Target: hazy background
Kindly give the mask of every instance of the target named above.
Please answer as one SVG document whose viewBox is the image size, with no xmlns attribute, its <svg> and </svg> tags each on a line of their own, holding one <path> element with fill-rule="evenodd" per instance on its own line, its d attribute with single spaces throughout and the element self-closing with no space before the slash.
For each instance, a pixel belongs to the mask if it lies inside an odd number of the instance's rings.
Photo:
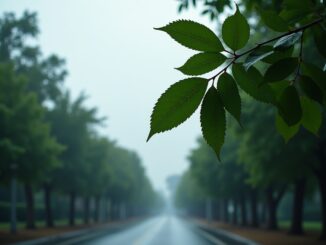
<svg viewBox="0 0 326 245">
<path fill-rule="evenodd" d="M 101 115 L 108 117 L 107 126 L 101 130 L 106 135 L 128 148 L 136 150 L 141 156 L 150 178 L 155 188 L 159 190 L 166 190 L 165 180 L 167 176 L 183 172 L 187 166 L 186 156 L 195 144 L 195 140 L 200 131 L 198 112 L 187 122 L 171 132 L 156 135 L 146 144 L 146 139 L 149 131 L 150 115 L 153 107 L 160 94 L 172 84 L 184 77 L 181 73 L 173 68 L 182 65 L 193 52 L 177 44 L 164 33 L 153 30 L 153 27 L 160 27 L 178 18 L 193 19 L 213 27 L 206 18 L 200 17 L 198 13 L 189 11 L 181 15 L 177 15 L 177 3 L 173 0 L 129 0 L 121 1 L 99 0 L 58 0 L 54 1 L 30 0 L 0 0 L 0 12 L 13 11 L 20 16 L 25 9 L 38 12 L 40 30 L 39 43 L 45 55 L 55 53 L 66 59 L 69 75 L 66 81 L 66 85 L 75 97 L 81 91 L 85 91 L 90 97 L 87 104 L 98 106 Z"/>
</svg>

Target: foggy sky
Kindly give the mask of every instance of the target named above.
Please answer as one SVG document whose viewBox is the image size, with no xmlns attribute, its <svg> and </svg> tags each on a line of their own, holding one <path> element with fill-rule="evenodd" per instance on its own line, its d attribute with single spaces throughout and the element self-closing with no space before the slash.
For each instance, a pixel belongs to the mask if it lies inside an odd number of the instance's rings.
<svg viewBox="0 0 326 245">
<path fill-rule="evenodd" d="M 102 134 L 117 140 L 120 145 L 137 151 L 142 159 L 148 175 L 157 190 L 166 190 L 165 178 L 172 174 L 181 174 L 188 166 L 186 156 L 195 145 L 195 139 L 200 133 L 199 115 L 198 111 L 186 122 L 174 130 L 161 134 L 156 135 L 146 144 L 146 140 L 149 130 L 150 116 L 153 106 L 160 95 L 172 84 L 186 77 L 178 71 L 172 68 L 181 66 L 194 52 L 176 43 L 165 33 L 153 30 L 153 27 L 160 27 L 176 19 L 193 19 L 205 24 L 209 24 L 206 17 L 200 17 L 199 12 L 193 11 L 181 15 L 177 15 L 177 2 L 173 0 L 129 0 L 125 1 L 99 0 L 0 0 L 0 12 L 13 11 L 20 16 L 25 9 L 38 12 L 40 31 L 39 41 L 41 48 L 45 55 L 54 53 L 66 59 L 69 73 L 65 86 L 69 88 L 75 97 L 83 90 L 90 96 L 87 105 L 99 107 L 100 115 L 108 117 L 106 128 L 100 130 Z"/>
</svg>

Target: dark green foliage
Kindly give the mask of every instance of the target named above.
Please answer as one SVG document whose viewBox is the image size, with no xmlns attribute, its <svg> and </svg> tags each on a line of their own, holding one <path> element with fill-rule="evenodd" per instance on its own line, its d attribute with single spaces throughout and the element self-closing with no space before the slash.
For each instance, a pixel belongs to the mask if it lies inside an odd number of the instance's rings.
<svg viewBox="0 0 326 245">
<path fill-rule="evenodd" d="M 247 72 L 245 69 L 241 64 L 235 64 L 232 68 L 232 72 L 235 79 L 241 89 L 254 98 L 259 101 L 267 103 L 275 103 L 275 97 L 273 91 L 269 85 L 267 84 L 262 84 L 263 78 L 259 71 L 254 67 L 251 67 Z"/>
<path fill-rule="evenodd" d="M 270 46 L 262 46 L 257 49 L 249 54 L 246 59 L 244 63 L 244 66 L 246 69 L 247 70 L 257 62 L 269 56 L 274 53 L 273 48 Z"/>
<path fill-rule="evenodd" d="M 296 135 L 299 130 L 300 126 L 300 124 L 299 123 L 295 125 L 291 126 L 284 122 L 283 118 L 278 114 L 276 114 L 276 127 L 277 131 L 281 134 L 285 141 L 286 142 L 287 142 L 295 135 Z"/>
<path fill-rule="evenodd" d="M 225 111 L 221 100 L 218 92 L 215 87 L 210 87 L 204 98 L 201 108 L 200 119 L 201 123 L 202 133 L 204 137 L 207 142 L 213 149 L 219 158 L 220 151 L 224 141 L 226 125 Z"/>
<path fill-rule="evenodd" d="M 185 79 L 176 83 L 169 88 L 158 100 L 154 108 L 151 118 L 151 130 L 148 137 L 148 141 L 155 133 L 165 132 L 163 131 L 169 130 L 177 126 L 183 122 L 191 116 L 199 106 L 206 89 L 209 80 L 195 77 L 191 78 Z"/>
<path fill-rule="evenodd" d="M 241 111 L 241 100 L 239 94 L 238 88 L 232 76 L 227 73 L 224 73 L 219 77 L 217 85 L 217 89 L 219 92 L 220 97 L 226 110 L 240 123 Z"/>
<path fill-rule="evenodd" d="M 312 64 L 304 63 L 302 63 L 302 73 L 310 77 L 318 86 L 321 89 L 324 96 L 324 100 L 325 100 L 326 90 L 326 82 L 325 84 L 326 76 L 326 72 L 324 71 L 320 68 Z M 324 102 L 325 104 L 325 101 Z"/>
<path fill-rule="evenodd" d="M 322 115 L 326 102 L 326 73 L 325 56 L 326 30 L 325 26 L 326 6 L 325 1 L 300 0 L 278 0 L 268 1 L 244 0 L 239 2 L 239 8 L 230 1 L 211 0 L 202 2 L 203 14 L 215 20 L 221 19 L 219 14 L 229 7 L 241 11 L 251 25 L 249 45 L 243 46 L 237 43 L 246 43 L 248 28 L 240 28 L 241 24 L 235 25 L 234 15 L 226 18 L 225 22 L 221 24 L 222 35 L 226 48 L 224 53 L 228 53 L 228 62 L 214 75 L 209 79 L 214 83 L 217 78 L 232 68 L 232 76 L 241 89 L 256 100 L 267 104 L 253 102 L 245 93 L 240 92 L 242 101 L 241 105 L 241 121 L 244 126 L 241 130 L 233 125 L 233 120 L 228 121 L 228 133 L 223 152 L 232 142 L 237 142 L 235 147 L 231 149 L 229 154 L 222 154 L 223 164 L 219 164 L 211 158 L 212 153 L 201 145 L 193 151 L 190 158 L 191 166 L 186 175 L 198 181 L 195 187 L 202 190 L 206 197 L 220 199 L 231 198 L 220 190 L 226 187 L 236 202 L 245 191 L 239 185 L 234 189 L 228 187 L 237 182 L 238 178 L 229 174 L 227 179 L 219 178 L 228 164 L 230 158 L 233 163 L 240 163 L 248 176 L 241 178 L 242 182 L 267 192 L 267 203 L 270 210 L 268 224 L 268 228 L 277 228 L 277 220 L 276 216 L 277 206 L 287 185 L 295 185 L 293 215 L 291 233 L 302 234 L 302 229 L 295 229 L 302 223 L 299 207 L 304 205 L 303 189 L 298 188 L 298 183 L 304 183 L 312 177 L 319 181 L 320 188 L 323 226 L 321 240 L 326 238 L 325 198 L 326 194 L 325 177 L 325 154 L 324 125 L 322 121 Z M 183 205 L 184 207 L 191 206 L 194 202 L 195 196 L 191 196 Z M 178 191 L 179 195 L 186 189 L 184 182 Z M 223 92 L 217 83 L 218 95 L 222 98 Z M 287 144 L 282 141 L 276 130 L 282 135 Z M 241 172 L 241 169 L 233 168 L 233 172 Z M 195 5 L 188 5 L 184 10 Z M 183 0 L 179 4 L 189 1 Z M 272 119 L 276 116 L 276 122 Z"/>
<path fill-rule="evenodd" d="M 213 52 L 220 52 L 224 49 L 220 41 L 216 35 L 210 29 L 205 26 L 195 22 L 186 20 L 180 20 L 171 23 L 165 27 L 157 28 L 159 30 L 166 32 L 174 39 L 181 44 L 188 48 L 200 51 Z"/>
<path fill-rule="evenodd" d="M 302 117 L 302 109 L 299 96 L 297 91 L 295 87 L 293 86 L 287 86 L 289 87 L 285 88 L 279 99 L 278 104 L 279 113 L 280 115 L 288 125 L 289 126 L 293 126 L 298 123 L 299 123 Z"/>
<path fill-rule="evenodd" d="M 314 134 L 317 135 L 322 123 L 322 116 L 321 112 L 320 107 L 317 103 L 305 97 L 301 97 L 302 114 L 303 114 L 301 122 L 303 127 L 304 127 L 309 131 Z"/>
<path fill-rule="evenodd" d="M 201 75 L 211 71 L 223 64 L 226 59 L 227 58 L 223 55 L 219 53 L 200 53 L 193 56 L 189 59 L 187 61 L 184 65 L 175 69 L 179 70 L 186 75 Z"/>
<path fill-rule="evenodd" d="M 35 92 L 38 100 L 42 103 L 49 100 L 53 101 L 60 95 L 62 83 L 64 80 L 67 74 L 65 67 L 65 61 L 61 58 L 55 55 L 51 55 L 46 58 L 42 57 L 40 47 L 31 44 L 30 40 L 35 40 L 39 32 L 36 13 L 31 13 L 26 11 L 21 18 L 17 18 L 13 13 L 5 13 L 4 16 L 0 21 L 0 62 L 15 63 L 14 67 L 15 73 L 24 76 L 28 81 L 27 86 L 28 90 Z"/>
<path fill-rule="evenodd" d="M 283 33 L 269 39 L 264 38 L 261 42 L 251 47 L 246 47 L 250 36 L 250 28 L 246 18 L 240 11 L 240 7 L 236 5 L 234 14 L 226 18 L 221 27 L 222 38 L 228 48 L 224 48 L 219 40 L 212 31 L 200 24 L 190 21 L 183 20 L 177 21 L 158 29 L 164 31 L 184 46 L 197 50 L 207 52 L 194 55 L 183 66 L 178 69 L 187 75 L 199 75 L 220 68 L 207 82 L 212 81 L 212 86 L 215 87 L 215 79 L 219 78 L 216 86 L 218 95 L 224 107 L 236 120 L 240 122 L 241 103 L 237 85 L 246 93 L 256 100 L 269 104 L 278 109 L 277 128 L 287 141 L 298 132 L 300 124 L 315 134 L 318 130 L 320 117 L 312 103 L 300 98 L 303 94 L 323 105 L 326 105 L 326 93 L 325 72 L 317 66 L 305 61 L 305 40 L 309 44 L 314 37 L 318 51 L 324 56 L 325 31 L 324 24 L 325 6 L 309 1 L 280 0 L 275 3 L 260 3 L 258 7 L 259 16 L 270 29 Z M 157 132 L 162 132 L 178 125 L 187 119 L 199 105 L 201 101 L 199 94 L 203 96 L 204 87 L 200 89 L 195 101 L 189 102 L 189 110 L 175 117 L 166 116 L 177 112 L 179 103 L 174 104 L 173 100 L 182 97 L 183 92 L 179 92 L 173 96 L 174 99 L 163 99 L 168 93 L 176 85 L 173 85 L 160 99 L 154 110 L 152 118 L 150 136 Z M 214 19 L 217 12 L 222 12 L 225 6 L 230 6 L 230 1 L 213 1 L 209 4 L 205 1 L 204 6 L 210 6 L 202 13 L 209 15 Z M 221 138 L 211 137 L 206 131 L 203 135 L 206 140 L 214 149 L 219 151 L 221 147 L 218 143 L 222 142 Z M 251 14 L 245 11 L 253 8 L 255 0 L 245 0 L 242 4 L 246 7 L 244 13 L 247 17 Z M 213 99 L 205 98 L 205 107 L 213 111 L 213 107 L 219 107 L 216 102 L 213 106 Z M 188 1 L 184 0 L 180 5 L 180 11 L 189 7 Z M 164 103 L 167 109 L 163 114 L 156 113 L 156 107 L 164 108 Z M 224 117 L 224 110 L 216 109 L 215 113 L 221 110 L 221 117 L 215 115 L 216 119 Z M 257 23 L 252 25 L 258 30 L 265 25 Z M 309 106 L 314 113 L 309 114 L 306 110 Z M 201 117 L 201 122 L 205 121 L 208 113 Z M 232 76 L 225 73 L 232 67 Z M 166 126 L 159 126 L 160 122 L 165 122 Z M 221 53 L 227 53 L 227 58 L 223 57 Z M 302 100 L 306 108 L 302 108 L 301 101 Z M 270 33 L 261 34 L 269 37 Z M 208 94 L 213 94 L 211 87 Z M 178 108 L 185 108 L 184 104 Z M 311 117 L 311 124 L 307 123 Z M 216 6 L 224 7 L 215 9 Z M 213 142 L 212 138 L 219 142 Z M 195 2 L 191 5 L 195 6 Z M 212 103 L 209 107 L 208 103 Z"/>
<path fill-rule="evenodd" d="M 284 50 L 274 50 L 274 52 L 268 56 L 262 59 L 263 62 L 270 64 L 272 64 L 278 61 L 288 57 L 291 57 L 293 52 L 293 46 L 289 48 Z M 271 46 L 268 47 L 272 48 Z"/>
<path fill-rule="evenodd" d="M 23 182 L 36 183 L 47 178 L 46 173 L 59 165 L 58 157 L 64 148 L 50 135 L 50 127 L 44 120 L 44 110 L 38 102 L 35 94 L 26 90 L 26 80 L 15 76 L 11 65 L 6 65 L 0 64 L 0 119 L 1 125 L 0 154 L 2 160 L 0 164 L 0 177 L 3 182 L 8 182 L 12 176 L 11 165 L 14 162 L 17 166 L 17 178 Z"/>
<path fill-rule="evenodd" d="M 325 27 L 324 27 L 321 25 L 317 25 L 313 27 L 313 32 L 314 38 L 317 48 L 321 55 L 323 55 L 326 59 L 326 44 L 325 46 L 326 40 L 326 34 Z"/>
<path fill-rule="evenodd" d="M 244 47 L 248 41 L 249 40 L 250 30 L 249 26 L 246 19 L 240 12 L 238 7 L 237 6 L 235 14 L 227 18 L 224 22 L 222 26 L 222 34 L 223 40 L 229 48 L 230 48 L 235 51 L 240 49 Z"/>
<path fill-rule="evenodd" d="M 321 105 L 323 102 L 323 93 L 319 87 L 310 77 L 303 75 L 301 77 L 300 75 L 299 82 L 300 86 L 304 93 L 310 98 L 320 103 Z"/>
<path fill-rule="evenodd" d="M 267 70 L 264 76 L 264 80 L 262 80 L 266 83 L 281 81 L 285 79 L 294 72 L 298 65 L 298 59 L 296 58 L 285 58 L 271 65 Z"/>
<path fill-rule="evenodd" d="M 278 15 L 275 11 L 269 10 L 267 11 L 260 9 L 259 12 L 262 19 L 265 24 L 271 29 L 278 32 L 285 32 L 289 30 L 288 25 L 283 18 Z"/>
</svg>

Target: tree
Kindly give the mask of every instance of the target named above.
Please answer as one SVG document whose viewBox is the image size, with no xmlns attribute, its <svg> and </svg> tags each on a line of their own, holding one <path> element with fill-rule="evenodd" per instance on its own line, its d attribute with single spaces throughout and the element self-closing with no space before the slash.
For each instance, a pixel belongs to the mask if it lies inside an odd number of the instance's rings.
<svg viewBox="0 0 326 245">
<path fill-rule="evenodd" d="M 322 226 L 321 239 L 326 239 L 326 151 L 326 138 L 325 140 L 326 130 L 325 125 L 323 125 L 320 134 L 321 136 L 317 141 L 313 152 L 315 153 L 318 160 L 319 161 L 315 164 L 311 166 L 312 170 L 318 181 L 321 197 L 322 222 Z"/>
<path fill-rule="evenodd" d="M 85 171 L 81 172 L 83 180 L 84 179 L 82 188 L 80 188 L 82 193 L 84 197 L 84 222 L 89 224 L 90 214 L 90 198 L 95 196 L 95 210 L 94 219 L 97 223 L 99 221 L 100 211 L 100 200 L 103 196 L 107 187 L 107 185 L 110 181 L 112 173 L 111 167 L 109 163 L 109 150 L 111 142 L 107 138 L 98 136 L 97 134 L 91 132 L 86 140 L 86 147 L 87 151 L 85 155 Z"/>
<path fill-rule="evenodd" d="M 47 106 L 52 101 L 52 105 L 61 92 L 61 85 L 67 73 L 64 66 L 64 60 L 55 55 L 51 55 L 47 58 L 43 58 L 39 46 L 34 46 L 30 40 L 35 40 L 39 33 L 37 17 L 36 13 L 31 13 L 26 11 L 19 19 L 12 13 L 5 13 L 4 15 L 0 20 L 0 62 L 5 63 L 11 63 L 16 74 L 24 76 L 26 83 L 26 91 L 30 91 L 34 92 L 39 103 L 41 103 L 45 109 L 46 113 L 48 108 Z M 44 188 L 45 192 L 46 222 L 48 227 L 53 226 L 53 223 L 50 210 L 51 198 L 49 191 L 50 186 L 47 183 L 47 179 L 45 179 Z M 31 191 L 27 191 L 30 197 L 32 196 Z"/>
<path fill-rule="evenodd" d="M 46 101 L 54 101 L 56 97 L 60 94 L 61 86 L 67 74 L 64 60 L 55 55 L 51 55 L 43 59 L 40 47 L 35 45 L 33 47 L 31 40 L 35 40 L 39 33 L 37 17 L 36 13 L 31 13 L 26 10 L 20 18 L 18 18 L 12 13 L 5 13 L 4 16 L 0 20 L 0 62 L 8 62 L 13 64 L 14 70 L 17 74 L 21 74 L 25 76 L 27 81 L 27 88 L 37 94 L 37 98 L 42 104 Z"/>
<path fill-rule="evenodd" d="M 19 180 L 25 184 L 25 188 L 27 208 L 27 228 L 35 228 L 34 207 L 34 202 L 32 188 L 32 184 L 43 181 L 48 171 L 58 166 L 59 162 L 57 157 L 62 150 L 62 146 L 58 144 L 56 140 L 50 136 L 50 129 L 49 125 L 45 123 L 43 118 L 44 114 L 43 108 L 39 104 L 34 93 L 26 92 L 26 82 L 23 77 L 18 78 L 14 76 L 13 70 L 11 65 L 2 65 L 0 67 L 0 87 L 1 121 L 3 124 L 1 128 L 1 151 L 0 155 L 4 157 L 1 166 L 1 174 L 2 179 L 8 181 L 12 174 L 11 165 L 16 163 L 17 167 L 16 174 Z"/>
<path fill-rule="evenodd" d="M 61 167 L 54 171 L 52 176 L 49 180 L 49 185 L 55 185 L 64 192 L 69 194 L 70 202 L 70 210 L 69 221 L 70 225 L 75 225 L 75 204 L 76 196 L 79 192 L 81 193 L 83 187 L 86 185 L 84 177 L 87 170 L 87 144 L 92 128 L 102 122 L 104 120 L 98 117 L 96 108 L 87 108 L 83 105 L 86 99 L 85 95 L 81 94 L 76 100 L 72 101 L 71 97 L 69 92 L 66 92 L 56 100 L 56 106 L 48 113 L 47 118 L 52 126 L 52 132 L 60 144 L 64 145 L 66 147 L 65 151 L 61 154 L 60 159 L 63 163 Z"/>
<path fill-rule="evenodd" d="M 186 215 L 187 214 L 193 215 L 199 217 L 204 217 L 204 202 L 206 197 L 201 188 L 193 177 L 191 173 L 192 172 L 188 170 L 183 174 L 180 182 L 177 189 L 175 197 L 175 203 L 177 207 L 182 209 Z"/>
<path fill-rule="evenodd" d="M 274 125 L 273 116 L 274 112 L 266 105 L 255 103 L 247 98 L 243 106 L 243 123 L 245 130 L 238 129 L 238 137 L 242 139 L 239 145 L 239 159 L 245 166 L 250 175 L 250 182 L 254 185 L 264 189 L 266 194 L 267 202 L 269 209 L 269 220 L 268 227 L 273 229 L 277 228 L 276 217 L 276 212 L 277 206 L 284 193 L 286 187 L 292 184 L 295 186 L 294 199 L 293 216 L 291 232 L 294 234 L 302 234 L 302 219 L 305 183 L 312 177 L 312 167 L 316 165 L 316 158 L 314 155 L 314 150 L 315 141 L 314 136 L 310 135 L 305 129 L 301 128 L 300 132 L 295 137 L 286 144 L 276 132 L 277 127 L 281 132 L 283 127 L 287 127 L 285 123 L 278 116 L 276 120 L 276 128 Z M 303 118 L 307 118 L 304 112 Z M 284 135 L 287 141 L 287 135 Z M 307 104 L 304 101 L 303 105 Z"/>
</svg>

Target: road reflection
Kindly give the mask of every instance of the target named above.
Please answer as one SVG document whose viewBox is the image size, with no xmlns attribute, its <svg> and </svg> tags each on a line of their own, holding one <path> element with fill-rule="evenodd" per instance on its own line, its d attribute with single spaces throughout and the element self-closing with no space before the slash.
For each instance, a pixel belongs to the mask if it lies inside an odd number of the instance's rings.
<svg viewBox="0 0 326 245">
<path fill-rule="evenodd" d="M 108 244 L 117 245 L 180 245 L 184 244 L 189 245 L 206 245 L 211 244 L 187 224 L 182 220 L 172 215 L 165 215 L 150 219 L 130 228 L 120 232 L 114 234 L 110 234 L 106 236 L 101 236 L 100 238 L 87 241 L 82 244 L 87 245 L 91 244 L 98 245 L 106 245 Z"/>
</svg>

